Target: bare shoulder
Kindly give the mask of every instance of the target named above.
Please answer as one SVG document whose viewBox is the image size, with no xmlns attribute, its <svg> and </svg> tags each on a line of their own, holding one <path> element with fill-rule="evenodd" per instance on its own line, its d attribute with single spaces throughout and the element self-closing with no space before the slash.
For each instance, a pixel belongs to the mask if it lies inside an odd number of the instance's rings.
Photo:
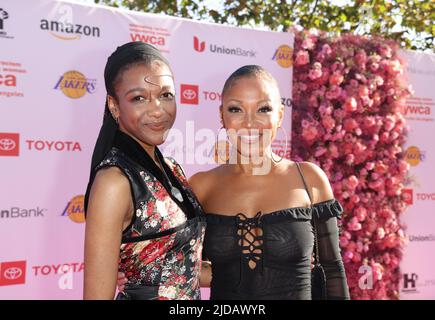
<svg viewBox="0 0 435 320">
<path fill-rule="evenodd" d="M 196 173 L 189 178 L 189 184 L 195 194 L 198 198 L 200 202 L 203 202 L 207 197 L 210 191 L 215 183 L 215 181 L 218 176 L 221 167 L 217 167 L 207 171 L 201 171 Z"/>
<path fill-rule="evenodd" d="M 128 179 L 117 166 L 114 166 L 101 169 L 97 172 L 93 185 L 99 188 L 108 191 L 122 191 L 126 189 L 128 192 L 130 187 Z"/>
<path fill-rule="evenodd" d="M 99 170 L 96 175 L 91 190 L 88 210 L 87 211 L 87 217 L 93 218 L 97 216 L 101 217 L 104 216 L 107 218 L 123 218 L 130 211 L 132 201 L 129 181 L 119 168 L 115 167 L 107 167 Z"/>
<path fill-rule="evenodd" d="M 312 189 L 314 203 L 330 200 L 330 199 L 334 198 L 333 192 L 328 178 L 325 172 L 317 165 L 313 163 L 309 162 L 301 162 L 300 165 L 301 170 L 305 178 L 309 188 Z"/>
</svg>

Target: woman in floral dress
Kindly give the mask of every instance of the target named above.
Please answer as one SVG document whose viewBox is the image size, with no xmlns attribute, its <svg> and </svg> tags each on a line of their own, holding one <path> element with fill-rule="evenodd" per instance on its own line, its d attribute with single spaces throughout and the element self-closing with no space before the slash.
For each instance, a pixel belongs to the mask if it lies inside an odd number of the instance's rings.
<svg viewBox="0 0 435 320">
<path fill-rule="evenodd" d="M 118 295 L 117 299 L 200 299 L 199 275 L 205 224 L 202 208 L 189 187 L 181 167 L 172 159 L 164 159 L 157 146 L 164 142 L 168 131 L 175 121 L 176 111 L 174 82 L 170 65 L 157 49 L 150 45 L 140 42 L 132 42 L 119 47 L 108 59 L 104 73 L 107 97 L 103 124 L 93 153 L 90 179 L 85 198 L 86 221 L 84 299 L 113 299 L 116 291 L 117 271 L 124 273 L 129 279 L 122 294 Z"/>
</svg>

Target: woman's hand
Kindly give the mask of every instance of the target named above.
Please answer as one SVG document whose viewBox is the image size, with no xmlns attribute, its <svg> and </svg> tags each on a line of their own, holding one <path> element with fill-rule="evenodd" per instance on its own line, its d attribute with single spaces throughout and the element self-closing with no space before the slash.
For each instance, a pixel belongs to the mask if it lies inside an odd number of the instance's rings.
<svg viewBox="0 0 435 320">
<path fill-rule="evenodd" d="M 128 282 L 127 278 L 126 278 L 124 273 L 120 272 L 118 272 L 117 287 L 119 292 L 123 292 L 125 288 L 125 284 Z"/>
<path fill-rule="evenodd" d="M 203 287 L 209 287 L 211 286 L 212 274 L 211 262 L 209 261 L 202 261 L 201 269 L 200 274 L 200 286 Z"/>
</svg>

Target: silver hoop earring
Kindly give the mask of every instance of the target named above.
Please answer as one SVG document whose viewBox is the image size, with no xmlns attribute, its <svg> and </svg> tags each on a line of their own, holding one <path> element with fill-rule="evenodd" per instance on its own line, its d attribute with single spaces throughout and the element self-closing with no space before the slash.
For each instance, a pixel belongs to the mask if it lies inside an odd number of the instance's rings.
<svg viewBox="0 0 435 320">
<path fill-rule="evenodd" d="M 220 152 L 218 144 L 219 140 L 219 135 L 222 129 L 226 129 L 222 126 L 218 131 L 216 136 L 215 145 L 216 150 L 219 160 L 226 162 L 228 161 L 228 159 L 224 159 L 224 161 L 220 156 Z M 227 143 L 229 142 L 228 140 L 228 136 L 226 136 L 226 138 L 225 142 Z M 225 151 L 226 153 L 226 148 Z"/>
<path fill-rule="evenodd" d="M 278 129 L 282 129 L 284 131 L 285 139 L 285 144 L 284 155 L 286 154 L 288 146 L 288 139 L 286 130 L 282 127 L 280 127 L 282 126 L 278 127 Z M 273 154 L 272 147 L 271 150 L 271 159 L 276 163 L 278 163 L 282 161 L 284 157 L 284 156 L 278 161 L 274 159 Z"/>
</svg>

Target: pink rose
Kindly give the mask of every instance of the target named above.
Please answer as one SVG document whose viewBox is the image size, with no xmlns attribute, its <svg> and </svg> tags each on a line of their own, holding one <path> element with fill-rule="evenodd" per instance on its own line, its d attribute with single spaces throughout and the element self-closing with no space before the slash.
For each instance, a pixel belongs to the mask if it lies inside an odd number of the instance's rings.
<svg viewBox="0 0 435 320">
<path fill-rule="evenodd" d="M 307 51 L 303 50 L 299 50 L 296 54 L 295 63 L 296 66 L 302 66 L 308 64 L 310 61 L 309 54 Z"/>
<path fill-rule="evenodd" d="M 304 39 L 301 45 L 302 48 L 307 50 L 311 50 L 313 49 L 315 44 L 312 39 L 308 37 L 309 38 Z"/>
<path fill-rule="evenodd" d="M 344 105 L 344 109 L 348 112 L 353 112 L 357 110 L 357 102 L 355 98 L 351 97 L 347 99 Z"/>
<path fill-rule="evenodd" d="M 360 206 L 355 210 L 355 214 L 358 220 L 359 221 L 361 222 L 365 220 L 367 216 L 367 211 L 364 207 Z"/>
<path fill-rule="evenodd" d="M 381 45 L 381 47 L 379 49 L 379 54 L 383 57 L 387 58 L 391 58 L 392 56 L 392 48 L 387 45 Z"/>
<path fill-rule="evenodd" d="M 330 100 L 336 99 L 340 97 L 342 93 L 342 89 L 338 86 L 334 85 L 332 85 L 328 91 L 326 93 L 326 97 L 329 101 Z"/>
<path fill-rule="evenodd" d="M 322 70 L 320 69 L 312 69 L 310 70 L 309 71 L 308 76 L 311 80 L 315 80 L 321 77 L 322 75 Z"/>
<path fill-rule="evenodd" d="M 361 66 L 366 64 L 367 60 L 367 56 L 365 52 L 366 51 L 360 50 L 355 56 L 355 60 L 357 64 Z"/>
<path fill-rule="evenodd" d="M 343 248 L 347 246 L 349 242 L 349 241 L 346 237 L 342 236 L 340 238 L 340 246 Z"/>
<path fill-rule="evenodd" d="M 319 157 L 326 153 L 327 151 L 327 149 L 323 147 L 318 147 L 320 148 L 317 148 L 314 155 L 315 157 Z"/>
<path fill-rule="evenodd" d="M 374 62 L 369 65 L 370 69 L 372 72 L 376 72 L 379 68 L 379 64 L 376 62 Z"/>
<path fill-rule="evenodd" d="M 328 55 L 332 53 L 332 50 L 330 46 L 328 45 L 330 44 L 324 44 L 322 47 L 321 51 L 326 55 Z"/>
<path fill-rule="evenodd" d="M 354 131 L 352 130 L 358 127 L 358 124 L 356 120 L 351 118 L 347 118 L 349 119 L 344 120 L 344 124 L 343 125 L 345 130 L 349 132 Z"/>
<path fill-rule="evenodd" d="M 303 135 L 304 139 L 309 141 L 312 140 L 316 139 L 316 138 L 318 134 L 318 130 L 313 126 L 311 126 L 307 128 L 304 128 L 302 132 L 302 137 Z"/>
<path fill-rule="evenodd" d="M 358 185 L 359 184 L 358 179 L 355 175 L 350 176 L 347 180 L 347 184 L 350 189 L 354 190 Z"/>
<path fill-rule="evenodd" d="M 333 143 L 331 143 L 328 148 L 331 156 L 333 158 L 338 158 L 339 156 L 338 147 Z"/>
<path fill-rule="evenodd" d="M 309 121 L 308 121 L 304 119 L 303 119 L 301 123 L 302 128 L 308 128 L 310 125 Z"/>
<path fill-rule="evenodd" d="M 322 120 L 322 124 L 327 131 L 331 131 L 334 127 L 335 125 L 335 121 L 332 117 L 328 116 L 324 116 Z"/>
<path fill-rule="evenodd" d="M 377 235 L 377 239 L 383 239 L 385 236 L 385 230 L 381 227 L 379 228 L 378 228 L 376 233 Z"/>
<path fill-rule="evenodd" d="M 391 60 L 387 68 L 388 73 L 392 75 L 397 75 L 402 73 L 403 71 L 400 62 L 397 60 Z"/>
<path fill-rule="evenodd" d="M 369 94 L 369 90 L 367 86 L 363 85 L 361 85 L 360 87 L 359 85 L 358 93 L 360 97 L 368 96 Z"/>
<path fill-rule="evenodd" d="M 339 85 L 343 82 L 344 78 L 343 74 L 341 72 L 335 71 L 331 76 L 329 80 L 329 83 L 332 85 L 338 86 Z"/>
</svg>

